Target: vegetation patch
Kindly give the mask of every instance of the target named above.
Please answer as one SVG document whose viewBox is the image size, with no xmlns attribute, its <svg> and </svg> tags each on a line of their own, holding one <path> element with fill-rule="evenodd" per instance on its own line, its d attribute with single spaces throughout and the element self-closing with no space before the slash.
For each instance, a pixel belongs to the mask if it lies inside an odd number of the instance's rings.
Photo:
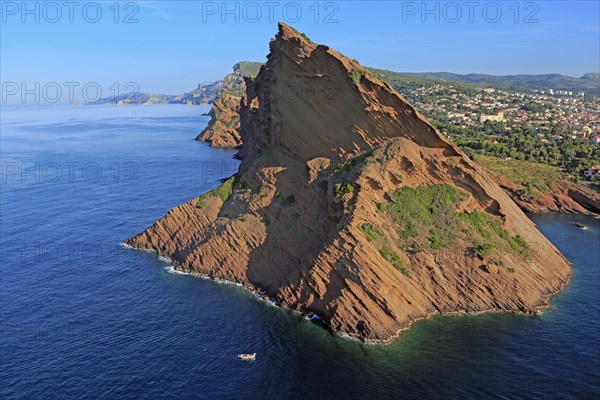
<svg viewBox="0 0 600 400">
<path fill-rule="evenodd" d="M 365 223 L 367 224 L 363 224 L 360 228 L 365 235 L 368 241 L 371 242 L 375 241 L 382 238 L 383 237 L 383 233 L 380 229 L 373 225 L 369 223 Z"/>
<path fill-rule="evenodd" d="M 209 198 L 214 197 L 221 198 L 223 202 L 227 201 L 230 197 L 233 192 L 234 185 L 237 177 L 233 176 L 226 180 L 223 184 L 216 188 L 200 196 L 198 201 L 196 205 L 197 208 L 203 208 L 206 204 Z"/>
<path fill-rule="evenodd" d="M 539 163 L 512 159 L 508 160 L 492 157 L 477 155 L 474 160 L 479 164 L 483 166 L 496 177 L 501 179 L 503 178 L 520 186 L 522 194 L 529 197 L 534 198 L 541 193 L 545 193 L 551 190 L 553 182 L 560 182 L 563 178 L 563 174 L 559 168 Z"/>
<path fill-rule="evenodd" d="M 457 215 L 467 223 L 467 232 L 473 237 L 479 238 L 491 246 L 486 252 L 489 254 L 493 248 L 500 248 L 507 244 L 510 249 L 518 252 L 523 256 L 529 256 L 529 246 L 525 240 L 518 235 L 512 237 L 507 230 L 503 228 L 500 218 L 495 218 L 484 212 L 476 210 L 470 213 L 461 213 Z"/>
<path fill-rule="evenodd" d="M 233 128 L 238 124 L 240 120 L 238 115 L 236 115 L 228 121 L 225 121 L 223 122 L 226 127 L 231 129 L 232 128 Z"/>
<path fill-rule="evenodd" d="M 366 75 L 367 71 L 363 69 L 359 68 L 353 68 L 349 73 L 349 75 L 353 82 L 357 85 L 359 84 L 362 77 Z"/>
<path fill-rule="evenodd" d="M 311 39 L 304 33 L 302 33 L 304 32 L 300 33 L 302 37 L 310 43 L 313 43 Z"/>
<path fill-rule="evenodd" d="M 473 242 L 473 253 L 480 258 L 489 257 L 494 250 L 506 250 L 510 249 L 517 252 L 524 257 L 528 257 L 530 253 L 529 245 L 520 235 L 512 236 L 503 226 L 502 220 L 483 211 L 476 210 L 469 213 L 455 211 L 458 203 L 465 199 L 466 195 L 462 190 L 452 185 L 443 184 L 439 185 L 422 186 L 414 188 L 406 187 L 393 193 L 391 203 L 378 203 L 378 211 L 387 213 L 392 220 L 396 231 L 401 240 L 397 245 L 403 248 L 417 247 L 435 250 L 447 247 L 453 243 L 459 232 L 466 234 L 467 238 Z"/>
<path fill-rule="evenodd" d="M 490 255 L 491 252 L 493 248 L 493 245 L 489 243 L 477 241 L 473 243 L 473 253 L 480 258 L 483 259 Z"/>
<path fill-rule="evenodd" d="M 339 164 L 333 169 L 331 171 L 328 175 L 337 175 L 343 172 L 346 172 L 350 170 L 356 165 L 361 162 L 364 161 L 367 156 L 365 155 L 361 155 L 348 160 L 344 162 Z"/>
<path fill-rule="evenodd" d="M 294 28 L 290 26 L 289 28 L 296 33 L 300 35 L 306 40 L 310 43 L 312 43 L 311 39 L 309 39 L 305 33 L 300 32 Z"/>
<path fill-rule="evenodd" d="M 352 184 L 345 182 L 347 183 L 340 183 L 336 184 L 334 188 L 334 192 L 336 196 L 340 196 L 348 193 L 352 193 L 354 189 L 352 185 Z"/>
<path fill-rule="evenodd" d="M 590 142 L 578 142 L 565 132 L 561 134 L 567 136 L 559 140 L 549 141 L 537 132 L 537 127 L 525 125 L 521 127 L 508 130 L 500 123 L 495 123 L 488 121 L 479 128 L 466 128 L 457 126 L 442 120 L 439 115 L 428 113 L 427 117 L 431 118 L 436 128 L 446 133 L 452 140 L 456 144 L 479 163 L 494 162 L 495 157 L 498 162 L 507 161 L 508 166 L 521 164 L 543 172 L 547 166 L 554 166 L 563 178 L 568 174 L 579 177 L 582 170 L 592 165 L 597 165 L 600 161 L 600 147 Z M 523 178 L 527 176 L 525 171 L 514 171 Z M 560 169 L 564 169 L 567 174 L 563 173 Z M 551 135 L 559 135 L 558 131 Z M 447 114 L 443 113 L 445 119 Z"/>
<path fill-rule="evenodd" d="M 233 68 L 238 67 L 239 74 L 243 75 L 244 76 L 248 76 L 253 78 L 257 76 L 259 72 L 261 67 L 263 64 L 259 62 L 252 62 L 242 61 Z"/>
<path fill-rule="evenodd" d="M 406 187 L 392 193 L 392 202 L 387 204 L 381 202 L 378 206 L 379 210 L 388 213 L 394 222 L 399 236 L 406 241 L 410 241 L 421 246 L 437 249 L 447 246 L 453 242 L 457 223 L 460 223 L 454 211 L 458 203 L 465 198 L 464 192 L 454 186 L 444 184 L 440 185 L 421 186 L 414 188 Z"/>
<path fill-rule="evenodd" d="M 386 245 L 383 249 L 379 250 L 380 255 L 387 261 L 395 268 L 403 274 L 409 276 L 410 276 L 410 272 L 404 264 L 400 256 Z"/>
</svg>

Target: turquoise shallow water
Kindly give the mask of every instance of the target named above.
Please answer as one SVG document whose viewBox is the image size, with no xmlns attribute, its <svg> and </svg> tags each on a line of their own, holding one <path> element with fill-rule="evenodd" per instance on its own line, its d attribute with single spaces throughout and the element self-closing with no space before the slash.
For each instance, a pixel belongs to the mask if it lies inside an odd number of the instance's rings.
<svg viewBox="0 0 600 400">
<path fill-rule="evenodd" d="M 531 216 L 541 230 L 573 262 L 573 281 L 553 302 L 553 307 L 538 317 L 495 315 L 440 317 L 418 323 L 390 346 L 366 346 L 338 338 L 300 317 L 262 302 L 241 288 L 169 272 L 169 265 L 151 254 L 121 247 L 118 243 L 150 225 L 172 207 L 218 185 L 218 179 L 233 174 L 238 164 L 232 151 L 213 149 L 192 140 L 209 118 L 201 116 L 209 107 L 170 106 L 2 108 L 2 146 L 0 312 L 0 398 L 199 399 L 298 399 L 321 398 L 348 399 L 449 399 L 524 398 L 591 399 L 600 397 L 600 220 L 581 216 L 549 214 Z M 240 362 L 235 356 L 241 352 L 258 352 L 256 362 Z M 570 224 L 576 220 L 590 227 L 583 231 Z"/>
</svg>

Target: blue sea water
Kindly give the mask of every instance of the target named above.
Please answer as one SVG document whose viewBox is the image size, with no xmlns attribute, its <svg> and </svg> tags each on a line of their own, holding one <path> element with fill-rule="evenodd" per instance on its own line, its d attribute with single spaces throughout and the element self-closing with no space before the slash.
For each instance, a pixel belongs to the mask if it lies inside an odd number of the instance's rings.
<svg viewBox="0 0 600 400">
<path fill-rule="evenodd" d="M 149 226 L 172 207 L 219 185 L 219 179 L 233 174 L 239 164 L 231 150 L 214 149 L 192 140 L 207 122 L 208 106 L 111 106 L 2 108 L 0 229 L 2 245 L 0 279 L 0 398 L 5 399 L 416 399 L 595 399 L 600 397 L 600 220 L 584 216 L 545 214 L 532 216 L 537 225 L 574 265 L 573 281 L 541 316 L 484 315 L 434 318 L 417 324 L 389 346 L 366 346 L 336 337 L 301 317 L 269 305 L 241 288 L 171 272 L 169 264 L 150 253 L 125 248 L 118 243 Z M 242 362 L 235 356 L 242 352 L 257 352 L 255 362 Z M 574 221 L 589 225 L 586 231 L 573 226 Z"/>
</svg>

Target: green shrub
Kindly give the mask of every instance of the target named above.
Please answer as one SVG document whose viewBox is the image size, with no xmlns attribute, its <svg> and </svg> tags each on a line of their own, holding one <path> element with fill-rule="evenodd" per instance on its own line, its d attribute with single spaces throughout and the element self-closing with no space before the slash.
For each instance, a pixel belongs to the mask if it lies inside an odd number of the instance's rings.
<svg viewBox="0 0 600 400">
<path fill-rule="evenodd" d="M 339 183 L 335 185 L 334 190 L 334 191 L 337 197 L 338 196 L 348 193 L 352 193 L 354 189 L 351 183 Z"/>
<path fill-rule="evenodd" d="M 361 229 L 364 234 L 369 242 L 372 242 L 379 239 L 383 236 L 383 232 L 379 229 L 373 225 L 369 223 L 368 223 L 361 225 Z"/>
<path fill-rule="evenodd" d="M 534 200 L 537 196 L 536 195 L 536 189 L 535 184 L 529 181 L 528 181 L 523 184 L 523 188 L 521 189 L 521 193 L 526 196 Z"/>
<path fill-rule="evenodd" d="M 385 247 L 379 251 L 380 255 L 387 261 L 395 268 L 402 273 L 409 276 L 410 274 L 399 255 L 393 251 L 387 246 L 383 246 Z"/>
<path fill-rule="evenodd" d="M 360 80 L 366 73 L 366 71 L 362 69 L 358 68 L 353 68 L 349 73 L 349 75 L 353 82 L 358 85 L 360 81 Z"/>
<path fill-rule="evenodd" d="M 516 246 L 524 249 L 528 249 L 529 248 L 528 243 L 519 235 L 517 235 L 513 237 L 512 240 Z"/>
<path fill-rule="evenodd" d="M 480 258 L 483 259 L 488 256 L 491 252 L 493 248 L 493 245 L 489 243 L 485 242 L 479 242 L 477 241 L 473 243 L 473 253 Z"/>
<path fill-rule="evenodd" d="M 229 128 L 233 128 L 239 121 L 239 116 L 236 116 L 231 119 L 231 120 L 223 122 L 226 127 Z"/>
<path fill-rule="evenodd" d="M 508 272 L 513 273 L 515 272 L 515 268 L 511 267 L 508 267 L 507 270 Z"/>
<path fill-rule="evenodd" d="M 345 171 L 349 170 L 359 162 L 361 160 L 358 158 L 354 158 L 349 160 L 348 160 L 338 165 L 331 171 L 330 175 L 335 175 Z"/>
<path fill-rule="evenodd" d="M 337 165 L 332 169 L 330 170 L 329 174 L 330 176 L 339 174 L 343 172 L 346 172 L 350 170 L 356 165 L 360 163 L 364 165 L 368 165 L 374 161 L 374 152 L 369 152 L 371 153 L 362 154 L 349 159 Z"/>
<path fill-rule="evenodd" d="M 444 244 L 442 239 L 440 236 L 436 235 L 433 235 L 429 237 L 430 247 L 431 249 L 436 250 L 442 248 Z"/>
</svg>

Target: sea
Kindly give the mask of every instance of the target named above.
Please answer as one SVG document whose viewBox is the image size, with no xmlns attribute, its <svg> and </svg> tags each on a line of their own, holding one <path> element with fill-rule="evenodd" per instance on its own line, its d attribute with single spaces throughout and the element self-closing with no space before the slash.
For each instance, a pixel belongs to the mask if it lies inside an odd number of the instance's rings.
<svg viewBox="0 0 600 400">
<path fill-rule="evenodd" d="M 495 399 L 600 399 L 600 220 L 582 215 L 540 214 L 530 216 L 544 234 L 557 246 L 573 265 L 572 282 L 552 302 L 552 306 L 537 317 L 494 314 L 436 317 L 416 324 L 389 345 L 368 345 L 335 336 L 302 316 L 271 305 L 241 287 L 176 273 L 167 260 L 121 245 L 124 240 L 146 228 L 173 207 L 215 187 L 239 168 L 235 150 L 215 149 L 193 140 L 207 123 L 209 106 L 162 105 L 142 106 L 105 106 L 1 107 L 0 288 L 0 399 Z M 256 361 L 239 361 L 238 353 L 256 353 Z M 580 230 L 574 222 L 588 226 Z"/>
</svg>

